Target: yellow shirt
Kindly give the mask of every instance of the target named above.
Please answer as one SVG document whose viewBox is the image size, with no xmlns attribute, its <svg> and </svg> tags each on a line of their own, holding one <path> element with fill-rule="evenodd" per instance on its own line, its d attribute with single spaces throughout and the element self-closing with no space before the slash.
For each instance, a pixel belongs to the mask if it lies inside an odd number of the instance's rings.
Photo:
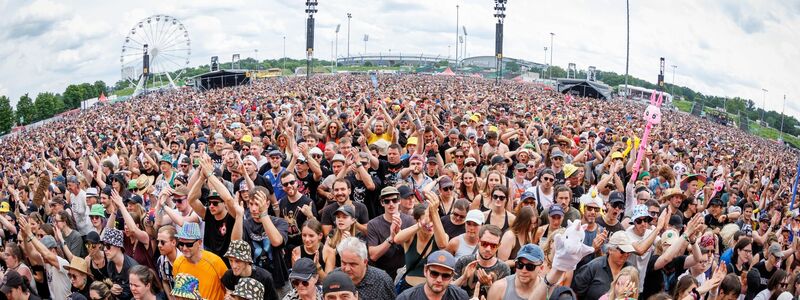
<svg viewBox="0 0 800 300">
<path fill-rule="evenodd" d="M 182 255 L 178 256 L 173 264 L 173 277 L 180 273 L 186 273 L 195 277 L 200 281 L 199 290 L 200 294 L 204 299 L 213 300 L 224 300 L 226 288 L 222 285 L 221 278 L 228 269 L 222 259 L 215 254 L 203 249 L 200 261 L 196 264 L 192 263 Z"/>
<path fill-rule="evenodd" d="M 393 140 L 393 136 L 388 132 L 384 132 L 383 134 L 379 135 L 372 133 L 368 138 L 367 143 L 371 145 L 381 139 L 382 139 L 391 144 Z"/>
</svg>

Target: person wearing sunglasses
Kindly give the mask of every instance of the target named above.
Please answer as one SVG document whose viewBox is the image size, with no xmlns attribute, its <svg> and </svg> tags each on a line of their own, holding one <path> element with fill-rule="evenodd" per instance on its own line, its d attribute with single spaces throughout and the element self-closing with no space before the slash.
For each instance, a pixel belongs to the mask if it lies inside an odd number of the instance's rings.
<svg viewBox="0 0 800 300">
<path fill-rule="evenodd" d="M 398 269 L 404 265 L 404 251 L 402 245 L 395 244 L 395 237 L 400 231 L 416 224 L 412 214 L 401 213 L 399 208 L 403 194 L 398 189 L 393 186 L 387 186 L 382 189 L 379 199 L 385 213 L 376 217 L 369 221 L 367 225 L 367 235 L 366 242 L 368 247 L 369 257 L 375 266 L 387 272 L 391 278 L 395 277 Z M 406 187 L 402 190 L 410 192 L 407 197 L 416 197 L 410 188 Z"/>
<path fill-rule="evenodd" d="M 233 240 L 224 256 L 229 259 L 231 268 L 224 273 L 221 279 L 222 285 L 229 291 L 234 291 L 236 287 L 243 279 L 250 278 L 262 283 L 265 287 L 265 291 L 263 299 L 267 300 L 275 300 L 279 299 L 274 285 L 273 277 L 268 271 L 263 268 L 253 265 L 251 246 L 246 242 L 242 240 Z"/>
<path fill-rule="evenodd" d="M 478 248 L 475 254 L 464 256 L 458 259 L 455 265 L 455 279 L 452 284 L 458 286 L 467 291 L 470 297 L 475 297 L 486 296 L 490 287 L 494 281 L 505 277 L 511 273 L 509 266 L 503 261 L 497 258 L 497 252 L 501 242 L 502 232 L 499 227 L 489 224 L 484 224 L 479 231 L 479 241 Z"/>
<path fill-rule="evenodd" d="M 123 231 L 112 228 L 107 228 L 101 238 L 101 242 L 104 248 L 104 253 L 108 261 L 106 267 L 108 274 L 108 278 L 112 282 L 111 291 L 112 295 L 119 299 L 128 299 L 132 298 L 132 293 L 130 289 L 129 272 L 130 268 L 139 264 L 132 258 L 124 253 L 124 247 L 123 243 L 124 235 Z"/>
<path fill-rule="evenodd" d="M 599 218 L 597 220 L 598 225 L 602 226 L 607 231 L 609 236 L 618 231 L 625 230 L 620 219 L 625 209 L 625 198 L 623 193 L 615 191 L 608 194 L 608 200 L 606 203 L 606 212 Z M 602 199 L 602 195 L 599 195 Z"/>
<path fill-rule="evenodd" d="M 173 276 L 182 273 L 190 274 L 203 283 L 200 287 L 200 293 L 205 299 L 223 300 L 225 293 L 225 289 L 221 282 L 222 276 L 228 269 L 222 259 L 214 253 L 203 249 L 203 245 L 206 241 L 198 223 L 186 222 L 183 226 L 179 228 L 175 237 L 177 238 L 177 248 L 181 251 L 182 255 L 177 257 L 173 264 Z M 207 222 L 205 226 L 210 226 Z"/>
<path fill-rule="evenodd" d="M 633 210 L 633 214 L 631 218 L 630 225 L 625 231 L 636 250 L 635 255 L 631 255 L 628 261 L 637 268 L 640 274 L 646 274 L 648 263 L 655 250 L 654 243 L 659 234 L 667 224 L 669 217 L 669 213 L 662 214 L 658 219 L 657 225 L 652 229 L 650 222 L 652 219 L 646 205 L 636 205 Z M 640 293 L 644 287 L 644 280 L 646 276 L 641 276 L 639 284 Z"/>
<path fill-rule="evenodd" d="M 500 280 L 495 281 L 491 286 L 488 293 L 488 300 L 520 300 L 529 298 L 538 280 L 544 261 L 544 254 L 542 250 L 538 245 L 532 244 L 526 244 L 518 251 L 514 262 L 515 274 L 507 276 Z"/>
<path fill-rule="evenodd" d="M 424 269 L 425 283 L 418 285 L 403 292 L 396 299 L 401 300 L 428 299 L 455 300 L 465 300 L 469 298 L 468 294 L 462 289 L 450 283 L 454 275 L 454 271 L 456 260 L 450 253 L 444 250 L 439 250 L 430 254 L 427 259 Z"/>
<path fill-rule="evenodd" d="M 507 207 L 510 200 L 509 197 L 509 192 L 505 185 L 496 185 L 489 194 L 491 199 L 490 210 L 483 213 L 485 214 L 486 224 L 492 224 L 499 227 L 503 231 L 507 230 L 510 226 L 516 220 L 516 216 L 508 211 Z M 494 219 L 494 222 L 491 220 Z"/>
<path fill-rule="evenodd" d="M 291 272 L 289 275 L 289 279 L 293 288 L 283 299 L 313 300 L 322 300 L 322 288 L 319 281 L 318 271 L 313 260 L 305 257 L 296 260 Z"/>
<path fill-rule="evenodd" d="M 70 263 L 61 256 L 55 239 L 50 235 L 46 235 L 39 239 L 32 233 L 30 225 L 26 218 L 18 218 L 21 233 L 19 237 L 24 246 L 24 252 L 31 263 L 31 267 L 36 274 L 37 269 L 46 271 L 46 276 L 45 280 L 52 299 L 64 299 L 69 295 L 70 283 L 66 270 L 62 268 Z M 42 287 L 37 284 L 40 290 Z"/>
</svg>

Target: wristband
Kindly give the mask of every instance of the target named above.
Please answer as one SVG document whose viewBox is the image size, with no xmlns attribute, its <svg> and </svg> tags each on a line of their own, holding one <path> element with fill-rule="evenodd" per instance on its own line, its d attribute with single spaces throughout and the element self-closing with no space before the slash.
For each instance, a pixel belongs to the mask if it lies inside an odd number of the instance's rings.
<svg viewBox="0 0 800 300">
<path fill-rule="evenodd" d="M 259 216 L 259 220 L 260 219 L 267 217 L 268 217 L 268 212 L 264 211 L 266 212 L 262 212 Z"/>
</svg>

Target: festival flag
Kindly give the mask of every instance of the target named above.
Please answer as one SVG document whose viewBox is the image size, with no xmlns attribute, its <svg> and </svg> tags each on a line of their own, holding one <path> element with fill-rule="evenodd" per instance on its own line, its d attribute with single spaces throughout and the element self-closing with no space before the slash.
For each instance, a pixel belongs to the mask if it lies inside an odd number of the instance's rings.
<svg viewBox="0 0 800 300">
<path fill-rule="evenodd" d="M 566 104 L 570 104 L 570 103 L 572 100 L 572 96 L 568 93 L 566 94 L 565 95 L 565 100 Z"/>
</svg>

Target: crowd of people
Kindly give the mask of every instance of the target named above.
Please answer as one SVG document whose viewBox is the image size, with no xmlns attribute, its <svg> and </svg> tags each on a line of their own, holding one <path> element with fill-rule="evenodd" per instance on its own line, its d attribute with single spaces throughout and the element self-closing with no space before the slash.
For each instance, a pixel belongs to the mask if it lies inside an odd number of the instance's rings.
<svg viewBox="0 0 800 300">
<path fill-rule="evenodd" d="M 16 133 L 0 140 L 1 299 L 250 299 L 747 299 L 797 299 L 800 292 L 800 215 L 791 201 L 798 153 L 779 144 L 679 112 L 662 109 L 662 122 L 653 126 L 647 145 L 642 145 L 645 103 L 621 99 L 603 100 L 575 97 L 569 101 L 550 89 L 524 83 L 422 75 L 380 75 L 376 87 L 368 76 L 341 75 L 258 80 L 248 85 L 203 91 L 187 89 L 154 92 L 125 101 L 100 105 L 43 126 Z"/>
</svg>

